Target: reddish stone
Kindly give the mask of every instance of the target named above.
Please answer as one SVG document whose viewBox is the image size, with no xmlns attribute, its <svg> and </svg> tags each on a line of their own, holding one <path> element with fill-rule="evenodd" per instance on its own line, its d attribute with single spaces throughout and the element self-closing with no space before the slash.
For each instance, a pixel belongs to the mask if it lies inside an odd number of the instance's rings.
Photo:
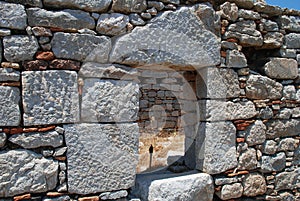
<svg viewBox="0 0 300 201">
<path fill-rule="evenodd" d="M 237 126 L 237 130 L 239 131 L 243 131 L 246 130 L 246 127 L 241 126 Z"/>
<path fill-rule="evenodd" d="M 97 196 L 92 196 L 90 197 L 86 197 L 78 198 L 78 201 L 99 201 L 99 197 Z"/>
<path fill-rule="evenodd" d="M 4 128 L 3 131 L 4 133 L 9 134 L 10 134 L 10 129 L 6 128 Z"/>
<path fill-rule="evenodd" d="M 43 36 L 48 37 L 52 36 L 52 34 L 51 30 L 43 27 L 33 27 L 32 30 L 35 36 Z"/>
<path fill-rule="evenodd" d="M 238 43 L 239 42 L 238 39 L 234 38 L 228 38 L 227 41 L 229 42 Z"/>
<path fill-rule="evenodd" d="M 57 69 L 74 70 L 79 71 L 80 69 L 80 62 L 71 60 L 66 60 L 56 59 L 50 62 L 50 66 L 48 66 L 52 69 Z"/>
<path fill-rule="evenodd" d="M 227 58 L 226 57 L 227 53 L 225 52 L 227 51 L 221 51 L 221 57 Z"/>
<path fill-rule="evenodd" d="M 25 194 L 23 195 L 15 196 L 14 199 L 14 201 L 26 200 L 31 198 L 31 194 Z"/>
<path fill-rule="evenodd" d="M 44 60 L 49 61 L 55 59 L 55 57 L 53 53 L 54 52 L 47 51 L 49 52 L 38 52 L 36 56 L 36 58 L 40 60 Z"/>
<path fill-rule="evenodd" d="M 54 130 L 56 126 L 47 126 L 49 127 L 42 128 L 38 128 L 38 132 L 44 132 L 52 130 Z"/>
<path fill-rule="evenodd" d="M 20 65 L 18 63 L 6 62 L 2 62 L 1 65 L 1 67 L 6 68 L 20 69 Z"/>
<path fill-rule="evenodd" d="M 281 104 L 283 103 L 279 100 L 275 101 L 272 101 L 272 104 Z"/>
<path fill-rule="evenodd" d="M 63 29 L 62 28 L 52 27 L 49 29 L 53 32 L 63 32 Z"/>
<path fill-rule="evenodd" d="M 55 192 L 48 192 L 46 195 L 49 197 L 58 197 L 66 194 L 63 193 Z"/>
<path fill-rule="evenodd" d="M 238 138 L 237 137 L 236 142 L 239 143 L 245 142 L 245 139 L 243 138 Z"/>
<path fill-rule="evenodd" d="M 27 61 L 23 62 L 23 66 L 25 70 L 31 71 L 38 70 L 46 70 L 48 66 L 48 62 L 41 60 L 35 60 L 33 61 Z"/>
<path fill-rule="evenodd" d="M 10 128 L 10 133 L 11 135 L 16 134 L 22 133 L 23 132 L 23 128 L 12 128 L 11 130 Z"/>
<path fill-rule="evenodd" d="M 245 123 L 237 124 L 237 126 L 244 127 L 248 127 L 250 124 L 246 122 Z"/>
<path fill-rule="evenodd" d="M 7 86 L 16 87 L 20 87 L 21 86 L 20 82 L 9 82 L 5 83 L 0 83 L 0 86 Z"/>
<path fill-rule="evenodd" d="M 244 120 L 236 120 L 232 123 L 237 124 L 244 123 L 246 121 Z"/>
<path fill-rule="evenodd" d="M 226 31 L 226 27 L 221 27 L 221 34 L 224 35 Z"/>
<path fill-rule="evenodd" d="M 27 133 L 32 132 L 37 132 L 38 130 L 38 128 L 23 128 L 23 132 Z"/>
<path fill-rule="evenodd" d="M 65 156 L 61 156 L 59 157 L 55 157 L 56 160 L 61 161 L 65 161 L 66 159 L 66 157 Z"/>
</svg>

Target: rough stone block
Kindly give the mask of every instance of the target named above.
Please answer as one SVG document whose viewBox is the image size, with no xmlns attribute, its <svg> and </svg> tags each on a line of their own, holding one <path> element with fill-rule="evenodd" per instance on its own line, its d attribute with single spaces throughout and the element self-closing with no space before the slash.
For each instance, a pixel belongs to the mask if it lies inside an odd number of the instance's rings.
<svg viewBox="0 0 300 201">
<path fill-rule="evenodd" d="M 111 47 L 111 43 L 110 38 L 103 36 L 95 36 L 87 34 L 81 34 L 59 33 L 55 33 L 53 38 L 51 42 L 53 52 L 57 58 L 70 59 L 81 61 L 92 61 L 102 63 L 107 63 L 108 57 Z"/>
<path fill-rule="evenodd" d="M 130 124 L 77 124 L 64 126 L 66 143 L 68 148 L 67 154 L 68 164 L 68 190 L 70 193 L 85 194 L 89 194 L 126 189 L 130 188 L 134 185 L 138 153 L 138 143 L 139 133 L 137 124 Z"/>
<path fill-rule="evenodd" d="M 275 6 L 269 5 L 264 2 L 255 1 L 257 2 L 254 5 L 254 10 L 257 10 L 255 11 L 267 14 L 272 17 L 273 16 L 278 16 L 282 14 L 283 10 L 281 7 L 277 6 Z"/>
<path fill-rule="evenodd" d="M 30 133 L 16 134 L 11 136 L 8 140 L 11 142 L 20 146 L 27 149 L 37 148 L 45 146 L 58 147 L 63 145 L 63 136 L 58 134 L 56 131 L 49 131 L 51 132 L 46 132 L 40 133 L 42 132 Z"/>
<path fill-rule="evenodd" d="M 13 29 L 18 29 L 23 30 L 26 28 L 27 24 L 27 17 L 24 6 L 19 4 L 8 3 L 1 1 L 0 4 L 0 27 L 8 28 Z"/>
<path fill-rule="evenodd" d="M 286 161 L 286 157 L 285 153 L 281 152 L 282 153 L 278 153 L 274 156 L 262 156 L 261 167 L 261 172 L 265 173 L 278 172 L 282 171 L 285 167 Z"/>
<path fill-rule="evenodd" d="M 257 153 L 255 149 L 254 148 L 250 148 L 248 149 L 247 149 L 243 152 L 240 154 L 239 159 L 238 169 L 241 170 L 252 170 L 257 168 L 257 162 L 258 164 L 257 157 Z"/>
<path fill-rule="evenodd" d="M 167 12 L 153 19 L 144 27 L 136 27 L 132 32 L 117 39 L 112 51 L 110 58 L 110 63 L 117 63 L 140 66 L 146 64 L 155 64 L 174 65 L 187 68 L 193 66 L 194 68 L 212 66 L 220 63 L 220 44 L 218 36 L 216 34 L 216 30 L 215 14 L 213 8 L 200 4 L 193 7 L 183 7 L 173 12 Z M 200 14 L 197 17 L 196 13 Z"/>
<path fill-rule="evenodd" d="M 300 32 L 300 17 L 298 16 L 288 16 L 284 15 L 280 17 L 279 18 L 279 24 L 281 28 L 291 32 Z"/>
<path fill-rule="evenodd" d="M 300 34 L 298 33 L 290 33 L 286 35 L 285 36 L 285 44 L 287 47 L 288 48 L 300 48 Z"/>
<path fill-rule="evenodd" d="M 279 58 L 271 58 L 269 62 L 265 64 L 264 69 L 265 72 L 268 77 L 278 79 L 295 79 L 298 75 L 298 65 L 296 60 L 295 59 Z"/>
<path fill-rule="evenodd" d="M 198 71 L 199 74 L 197 75 L 196 82 L 197 87 L 196 88 L 197 92 L 197 96 L 200 98 L 215 98 L 219 99 L 234 98 L 239 96 L 240 92 L 238 77 L 237 73 L 233 70 L 232 69 L 216 68 L 208 67 L 210 68 L 204 68 Z"/>
<path fill-rule="evenodd" d="M 136 83 L 129 81 L 123 81 L 92 79 L 86 79 L 84 83 L 81 112 L 82 121 L 87 122 L 126 122 L 133 121 L 137 120 L 137 116 L 139 108 L 139 87 Z"/>
<path fill-rule="evenodd" d="M 235 3 L 226 2 L 220 6 L 222 19 L 223 18 L 224 18 L 231 21 L 236 21 L 238 17 L 238 8 Z"/>
<path fill-rule="evenodd" d="M 230 122 L 208 122 L 204 123 L 201 123 L 198 131 L 198 135 L 196 139 L 196 165 L 197 169 L 201 170 L 209 174 L 216 174 L 224 172 L 237 166 L 236 147 L 236 129 L 234 125 Z"/>
<path fill-rule="evenodd" d="M 20 150 L 16 150 L 4 151 L 0 152 L 0 161 L 5 161 L 5 163 L 0 163 L 0 170 L 2 175 L 0 178 L 0 197 L 9 197 L 20 194 L 27 193 L 39 193 L 46 192 L 55 188 L 57 183 L 58 171 L 58 162 L 51 159 L 47 159 L 40 155 L 28 150 L 18 149 Z"/>
<path fill-rule="evenodd" d="M 292 190 L 300 187 L 299 182 L 300 172 L 300 168 L 298 168 L 293 171 L 289 172 L 283 172 L 276 175 L 275 182 L 275 189 L 279 191 L 280 190 Z"/>
<path fill-rule="evenodd" d="M 131 13 L 135 12 L 140 13 L 146 10 L 147 8 L 147 4 L 146 0 L 113 0 L 112 9 L 114 12 L 127 13 Z"/>
<path fill-rule="evenodd" d="M 79 30 L 84 28 L 93 29 L 95 28 L 95 22 L 93 18 L 88 13 L 78 10 L 73 10 L 67 9 L 60 11 L 48 11 L 43 9 L 37 8 L 28 8 L 27 10 L 28 18 L 28 22 L 30 26 L 34 26 L 49 27 L 57 28 L 63 30 Z"/>
<path fill-rule="evenodd" d="M 7 137 L 6 133 L 2 132 L 0 132 L 0 148 L 4 147 L 6 143 Z"/>
<path fill-rule="evenodd" d="M 250 9 L 254 7 L 254 2 L 256 1 L 252 0 L 228 0 L 231 2 L 235 3 L 238 7 L 248 9 Z"/>
<path fill-rule="evenodd" d="M 282 92 L 283 88 L 282 84 L 279 83 L 267 77 L 259 75 L 250 75 L 246 83 L 246 94 L 247 98 L 254 99 L 280 99 L 282 96 Z"/>
<path fill-rule="evenodd" d="M 246 175 L 247 176 L 243 179 L 243 183 L 244 190 L 243 195 L 251 197 L 264 194 L 267 190 L 266 182 L 264 177 L 261 175 L 257 173 L 253 173 Z"/>
<path fill-rule="evenodd" d="M 274 139 L 278 137 L 283 137 L 294 136 L 299 135 L 300 129 L 300 120 L 298 119 L 291 119 L 289 120 L 272 120 L 266 123 L 267 129 L 267 130 L 266 134 L 268 139 Z"/>
<path fill-rule="evenodd" d="M 21 117 L 19 105 L 20 97 L 20 92 L 18 88 L 14 87 L 6 87 L 0 86 L 0 103 L 1 101 L 0 108 L 0 126 L 19 126 Z"/>
<path fill-rule="evenodd" d="M 265 49 L 274 49 L 282 47 L 284 38 L 284 35 L 278 32 L 270 32 L 268 33 L 263 36 L 264 40 L 264 42 L 262 48 Z"/>
<path fill-rule="evenodd" d="M 126 33 L 127 29 L 127 25 L 129 22 L 129 17 L 126 15 L 125 15 L 118 13 L 112 13 L 110 14 L 101 14 L 98 20 L 97 24 L 96 31 L 101 34 L 114 36 Z"/>
<path fill-rule="evenodd" d="M 235 198 L 238 198 L 242 196 L 243 191 L 243 187 L 241 183 L 236 183 L 232 184 L 227 184 L 222 187 L 221 191 L 216 194 L 223 200 L 227 200 Z"/>
<path fill-rule="evenodd" d="M 226 66 L 229 67 L 240 68 L 247 67 L 247 60 L 245 56 L 242 52 L 240 52 L 237 50 L 229 50 L 227 51 L 226 60 Z"/>
<path fill-rule="evenodd" d="M 4 1 L 14 3 L 21 4 L 27 6 L 40 7 L 44 6 L 42 4 L 42 0 L 6 0 Z"/>
<path fill-rule="evenodd" d="M 152 175 L 154 174 L 137 175 L 136 185 L 134 189 L 134 193 L 143 200 L 157 200 L 172 201 L 176 200 L 195 201 L 212 201 L 214 192 L 213 178 L 209 175 L 204 173 L 200 173 L 196 174 L 193 171 L 189 174 L 160 174 Z"/>
<path fill-rule="evenodd" d="M 22 95 L 23 95 L 24 123 L 26 126 L 33 125 L 41 125 L 67 123 L 71 123 L 79 121 L 79 100 L 77 82 L 77 76 L 76 72 L 70 71 L 61 71 L 54 70 L 52 71 L 27 71 L 22 73 L 22 86 L 23 90 Z"/>
<path fill-rule="evenodd" d="M 113 0 L 96 0 L 98 1 L 90 0 L 84 0 L 86 1 L 78 0 L 44 0 L 43 2 L 45 6 L 49 7 L 60 8 L 70 8 L 80 9 L 91 12 L 106 12 L 112 1 Z"/>
<path fill-rule="evenodd" d="M 35 37 L 31 36 L 19 35 L 16 35 L 12 36 L 8 36 L 4 37 L 3 41 L 4 51 L 4 56 L 8 61 L 13 62 L 18 62 L 28 60 L 32 60 L 39 47 L 38 43 Z"/>
<path fill-rule="evenodd" d="M 20 72 L 15 70 L 11 68 L 0 68 L 0 80 L 1 82 L 14 81 L 19 81 L 20 79 Z M 0 52 L 1 54 L 1 49 Z M 1 63 L 1 58 L 0 61 Z"/>
<path fill-rule="evenodd" d="M 266 129 L 267 129 L 265 125 L 261 120 L 256 120 L 254 124 L 247 128 L 246 133 L 245 139 L 249 146 L 255 145 L 257 144 L 261 144 L 265 142 L 266 138 Z"/>
</svg>

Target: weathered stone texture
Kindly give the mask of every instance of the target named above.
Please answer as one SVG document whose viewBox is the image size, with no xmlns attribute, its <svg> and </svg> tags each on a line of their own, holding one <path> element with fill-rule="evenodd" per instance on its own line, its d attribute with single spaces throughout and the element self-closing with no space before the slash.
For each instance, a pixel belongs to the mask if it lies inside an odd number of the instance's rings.
<svg viewBox="0 0 300 201">
<path fill-rule="evenodd" d="M 265 2 L 257 1 L 256 2 L 254 5 L 254 10 L 256 10 L 258 12 L 264 13 L 269 15 L 270 16 L 278 16 L 282 14 L 283 10 L 283 9 L 278 6 L 274 6 L 266 4 Z"/>
<path fill-rule="evenodd" d="M 41 7 L 42 7 L 42 0 L 4 0 L 7 2 L 16 3 L 21 4 L 26 6 Z"/>
<path fill-rule="evenodd" d="M 266 140 L 263 146 L 263 153 L 268 154 L 275 154 L 277 150 L 277 143 L 273 140 Z"/>
<path fill-rule="evenodd" d="M 57 28 L 63 30 L 79 30 L 84 28 L 93 29 L 95 28 L 95 22 L 93 18 L 88 13 L 78 10 L 73 10 L 67 9 L 60 11 L 48 11 L 43 9 L 37 8 L 28 8 L 27 10 L 28 18 L 28 22 L 30 26 L 35 26 L 50 27 Z"/>
<path fill-rule="evenodd" d="M 289 172 L 283 172 L 276 175 L 275 182 L 275 189 L 278 190 L 283 190 L 287 189 L 288 190 L 292 190 L 300 187 L 299 181 L 300 173 L 300 168 L 298 168 L 293 171 Z"/>
<path fill-rule="evenodd" d="M 256 20 L 261 19 L 261 17 L 259 13 L 251 10 L 241 9 L 239 9 L 238 13 L 238 17 L 251 20 Z"/>
<path fill-rule="evenodd" d="M 245 56 L 242 52 L 240 52 L 237 50 L 229 50 L 227 51 L 226 60 L 226 65 L 227 67 L 231 67 L 240 68 L 247 67 L 247 60 Z"/>
<path fill-rule="evenodd" d="M 213 9 L 206 5 L 199 5 L 189 8 L 183 7 L 176 11 L 172 12 L 165 12 L 161 15 L 152 19 L 145 27 L 136 27 L 132 32 L 117 39 L 110 56 L 110 62 L 132 65 L 157 64 L 171 65 L 176 65 L 180 67 L 194 66 L 195 67 L 203 67 L 217 65 L 220 61 L 220 44 L 218 38 L 213 31 L 215 28 L 215 18 Z M 204 16 L 200 19 L 196 16 L 196 12 Z"/>
<path fill-rule="evenodd" d="M 298 75 L 298 65 L 296 60 L 295 59 L 277 58 L 271 58 L 269 62 L 265 64 L 264 69 L 265 72 L 268 77 L 278 79 L 295 79 Z"/>
<path fill-rule="evenodd" d="M 300 130 L 300 120 L 298 119 L 292 119 L 290 120 L 273 120 L 266 123 L 267 129 L 267 130 L 266 134 L 268 139 L 274 139 L 278 137 L 282 137 L 295 136 L 299 134 Z"/>
<path fill-rule="evenodd" d="M 140 13 L 146 10 L 147 8 L 147 4 L 146 0 L 113 0 L 112 9 L 115 12 L 128 13 L 135 12 Z"/>
<path fill-rule="evenodd" d="M 198 74 L 196 79 L 197 91 L 197 96 L 200 98 L 219 98 L 217 99 L 233 98 L 238 97 L 240 92 L 238 77 L 237 73 L 233 70 L 232 69 L 220 68 L 212 68 L 208 67 L 210 68 L 204 68 L 198 71 L 199 75 Z"/>
<path fill-rule="evenodd" d="M 300 34 L 298 33 L 290 33 L 286 35 L 285 36 L 285 44 L 287 47 L 288 48 L 300 48 Z"/>
<path fill-rule="evenodd" d="M 264 42 L 262 48 L 265 49 L 274 49 L 282 47 L 284 39 L 284 35 L 278 32 L 270 32 L 266 34 L 262 37 L 264 38 Z"/>
<path fill-rule="evenodd" d="M 7 135 L 3 132 L 0 132 L 0 148 L 4 147 L 7 139 Z"/>
<path fill-rule="evenodd" d="M 238 198 L 242 196 L 243 192 L 243 187 L 241 183 L 236 183 L 232 184 L 228 184 L 224 185 L 219 193 L 217 193 L 219 197 L 223 200 L 227 200 L 235 198 Z"/>
<path fill-rule="evenodd" d="M 267 77 L 259 75 L 250 75 L 247 81 L 246 90 L 246 94 L 247 98 L 254 99 L 279 99 L 282 97 L 282 93 L 283 85 Z"/>
<path fill-rule="evenodd" d="M 261 172 L 265 173 L 276 172 L 282 171 L 285 167 L 286 157 L 284 153 L 283 152 L 279 152 L 281 153 L 278 153 L 274 156 L 262 156 L 261 168 Z"/>
<path fill-rule="evenodd" d="M 41 147 L 45 146 L 58 147 L 63 145 L 63 136 L 58 134 L 56 131 L 51 131 L 49 132 L 41 133 L 43 132 L 28 133 L 18 134 L 12 135 L 9 139 L 9 141 L 22 147 L 28 149 Z"/>
<path fill-rule="evenodd" d="M 133 121 L 137 120 L 137 116 L 139 107 L 139 87 L 136 83 L 132 82 L 124 81 L 106 81 L 98 79 L 86 79 L 84 82 L 84 87 L 83 92 L 81 113 L 82 121 L 87 122 L 124 122 Z"/>
<path fill-rule="evenodd" d="M 15 36 L 10 36 L 4 37 L 3 41 L 4 51 L 4 58 L 11 62 L 18 62 L 28 60 L 32 60 L 39 47 L 38 43 L 35 37 L 31 36 L 19 35 L 13 35 Z"/>
<path fill-rule="evenodd" d="M 129 22 L 129 17 L 126 15 L 125 15 L 118 13 L 112 13 L 110 14 L 101 14 L 98 20 L 97 24 L 96 31 L 101 34 L 114 36 L 126 33 L 127 29 L 127 25 Z"/>
<path fill-rule="evenodd" d="M 229 0 L 229 1 L 234 3 L 239 7 L 247 9 L 250 9 L 254 7 L 254 0 Z"/>
<path fill-rule="evenodd" d="M 296 32 L 300 32 L 300 16 L 288 16 L 284 15 L 280 17 L 278 21 L 279 21 L 279 24 L 281 28 L 287 30 L 287 31 Z"/>
<path fill-rule="evenodd" d="M 14 87 L 6 87 L 0 86 L 0 103 L 1 101 L 0 108 L 0 125 L 3 126 L 19 126 L 21 117 L 19 105 L 20 97 L 20 92 L 18 88 Z"/>
<path fill-rule="evenodd" d="M 55 188 L 57 183 L 58 169 L 58 163 L 51 159 L 47 159 L 42 156 L 31 151 L 25 150 L 13 150 L 0 152 L 0 161 L 5 161 L 5 163 L 0 163 L 0 170 L 2 174 L 0 178 L 0 197 L 8 197 L 24 193 L 37 193 L 46 192 Z"/>
<path fill-rule="evenodd" d="M 236 129 L 234 125 L 230 122 L 217 122 L 211 123 L 207 122 L 205 123 L 201 123 L 198 131 L 198 135 L 196 139 L 196 161 L 197 169 L 199 169 L 210 174 L 217 174 L 233 168 L 237 166 L 236 150 L 235 143 Z"/>
<path fill-rule="evenodd" d="M 81 61 L 93 61 L 101 63 L 106 63 L 108 59 L 108 55 L 111 48 L 111 42 L 109 38 L 104 36 L 95 36 L 87 34 L 79 34 L 59 33 L 55 33 L 52 42 L 51 40 L 52 48 L 53 52 L 57 58 L 70 59 Z"/>
<path fill-rule="evenodd" d="M 98 1 L 91 0 L 84 0 L 86 1 L 78 0 L 44 0 L 44 5 L 48 7 L 60 8 L 62 7 L 67 8 L 80 9 L 91 12 L 106 12 L 112 1 L 113 0 L 96 0 Z"/>
<path fill-rule="evenodd" d="M 135 175 L 135 171 L 137 163 L 138 149 L 138 124 L 76 124 L 74 125 L 68 125 L 64 126 L 66 143 L 68 148 L 67 156 L 68 162 L 68 190 L 70 193 L 85 194 L 127 189 L 134 185 Z"/>
<path fill-rule="evenodd" d="M 239 160 L 238 169 L 243 170 L 252 170 L 257 168 L 257 162 L 258 164 L 257 158 L 257 154 L 255 149 L 254 148 L 250 148 L 248 149 L 242 153 L 241 154 L 239 157 Z"/>
<path fill-rule="evenodd" d="M 76 72 L 68 71 L 60 71 L 54 70 L 52 71 L 28 71 L 22 73 L 23 102 L 24 116 L 24 123 L 26 126 L 33 125 L 54 124 L 65 123 L 71 123 L 79 121 L 79 101 L 77 83 L 77 76 Z"/>
<path fill-rule="evenodd" d="M 0 68 L 0 80 L 1 82 L 12 81 L 19 81 L 20 77 L 20 72 L 15 70 L 11 68 Z M 1 54 L 1 49 L 0 52 Z M 0 60 L 1 62 L 1 58 Z"/>
<path fill-rule="evenodd" d="M 222 18 L 224 18 L 231 21 L 236 21 L 238 17 L 238 6 L 237 8 L 236 4 L 228 2 L 226 2 L 220 6 L 220 10 Z"/>
<path fill-rule="evenodd" d="M 257 173 L 250 173 L 252 174 L 248 174 L 244 179 L 242 185 L 243 183 L 244 190 L 243 195 L 251 197 L 254 196 L 261 195 L 265 193 L 267 189 L 265 178 L 261 175 Z"/>
<path fill-rule="evenodd" d="M 261 120 L 256 120 L 254 124 L 247 129 L 245 139 L 249 146 L 255 145 L 257 144 L 261 144 L 265 142 L 266 138 L 266 129 L 267 129 L 265 125 Z"/>
<path fill-rule="evenodd" d="M 128 194 L 129 193 L 125 190 L 121 190 L 119 191 L 109 192 L 105 192 L 100 194 L 98 199 L 100 198 L 102 200 L 117 200 L 117 199 L 126 197 Z"/>
<path fill-rule="evenodd" d="M 25 29 L 27 25 L 27 18 L 24 6 L 19 4 L 8 3 L 1 1 L 0 4 L 0 27 L 8 28 L 13 29 Z"/>
</svg>

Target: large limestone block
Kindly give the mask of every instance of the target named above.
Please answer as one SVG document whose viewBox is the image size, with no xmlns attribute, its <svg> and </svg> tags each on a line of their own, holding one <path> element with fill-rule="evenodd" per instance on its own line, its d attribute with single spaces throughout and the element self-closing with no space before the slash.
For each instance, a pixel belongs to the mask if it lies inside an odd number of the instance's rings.
<svg viewBox="0 0 300 201">
<path fill-rule="evenodd" d="M 240 91 L 238 77 L 237 73 L 234 70 L 225 68 L 217 68 L 207 67 L 209 68 L 204 68 L 198 71 L 198 74 L 196 79 L 197 91 L 197 96 L 200 98 L 218 98 L 216 99 L 234 98 L 239 97 Z"/>
<path fill-rule="evenodd" d="M 102 80 L 99 79 L 86 79 L 84 83 L 81 112 L 82 121 L 87 122 L 126 122 L 133 121 L 137 120 L 137 116 L 139 108 L 139 87 L 136 83 L 129 81 Z"/>
<path fill-rule="evenodd" d="M 66 143 L 68 148 L 67 154 L 68 164 L 68 189 L 69 193 L 84 194 L 90 194 L 117 190 L 128 189 L 134 185 L 138 153 L 138 140 L 139 136 L 138 129 L 138 125 L 134 123 L 128 123 L 124 124 L 76 124 L 64 126 Z"/>
<path fill-rule="evenodd" d="M 290 33 L 286 35 L 285 36 L 285 44 L 287 47 L 288 48 L 300 48 L 300 33 Z"/>
<path fill-rule="evenodd" d="M 46 192 L 55 188 L 57 183 L 58 171 L 58 162 L 51 159 L 47 159 L 40 155 L 28 150 L 23 150 L 13 150 L 0 152 L 0 170 L 1 174 L 0 181 L 0 197 L 8 197 L 24 193 L 39 193 Z"/>
<path fill-rule="evenodd" d="M 96 0 L 98 1 L 92 0 L 83 0 L 85 1 L 79 0 L 44 0 L 44 5 L 48 7 L 60 8 L 65 7 L 63 8 L 68 8 L 81 9 L 90 12 L 106 12 L 112 1 L 113 0 Z"/>
<path fill-rule="evenodd" d="M 51 42 L 52 46 L 52 50 L 57 58 L 70 59 L 81 61 L 92 61 L 102 63 L 107 63 L 108 57 L 109 52 L 111 48 L 111 41 L 109 37 L 103 36 L 95 36 L 87 34 L 76 34 L 64 33 L 58 32 L 60 33 L 55 33 L 53 38 Z"/>
<path fill-rule="evenodd" d="M 22 85 L 23 105 L 24 113 L 23 117 L 24 119 L 24 123 L 26 126 L 35 125 L 69 123 L 77 122 L 79 119 L 79 100 L 77 82 L 77 76 L 76 72 L 72 71 L 60 71 L 55 70 L 51 71 L 27 71 L 22 73 Z"/>
<path fill-rule="evenodd" d="M 282 96 L 282 92 L 283 88 L 282 84 L 279 83 L 267 77 L 259 75 L 250 75 L 246 83 L 246 94 L 247 98 L 252 99 L 280 99 Z"/>
<path fill-rule="evenodd" d="M 50 27 L 57 28 L 63 30 L 77 30 L 85 28 L 90 29 L 94 29 L 95 27 L 95 22 L 93 18 L 88 13 L 78 10 L 73 10 L 67 9 L 60 11 L 48 11 L 43 9 L 37 8 L 28 8 L 27 10 L 28 18 L 28 22 L 30 26 L 35 26 Z"/>
<path fill-rule="evenodd" d="M 19 29 L 21 30 L 26 28 L 27 24 L 27 17 L 24 6 L 19 4 L 8 3 L 1 1 L 0 4 L 0 27 L 8 28 L 13 29 Z"/>
<path fill-rule="evenodd" d="M 19 106 L 20 96 L 20 92 L 18 88 L 14 87 L 6 87 L 0 86 L 0 103 L 1 101 L 0 108 L 0 126 L 18 126 L 20 123 L 21 115 Z"/>
<path fill-rule="evenodd" d="M 156 200 L 163 201 L 161 200 L 168 201 L 180 200 L 189 201 L 210 201 L 213 199 L 214 189 L 213 180 L 211 176 L 207 174 L 203 173 L 198 173 L 195 171 L 185 173 L 177 174 L 172 174 L 168 172 L 160 172 L 153 174 L 143 174 L 137 175 L 135 188 L 134 186 L 133 191 L 134 196 L 142 199 L 152 201 Z"/>
<path fill-rule="evenodd" d="M 293 171 L 289 172 L 283 172 L 276 175 L 275 182 L 275 189 L 279 191 L 280 190 L 292 190 L 300 187 L 299 181 L 300 175 L 300 168 L 298 168 Z"/>
<path fill-rule="evenodd" d="M 216 35 L 216 29 L 215 14 L 213 8 L 203 4 L 200 4 L 192 7 L 183 7 L 173 12 L 168 11 L 149 21 L 147 25 L 143 27 L 136 27 L 132 32 L 117 39 L 110 56 L 110 62 L 133 65 L 155 64 L 174 65 L 181 67 L 204 67 L 216 65 L 220 62 L 220 40 Z"/>
<path fill-rule="evenodd" d="M 236 129 L 232 122 L 207 122 L 205 123 L 201 123 L 198 131 L 198 135 L 196 139 L 196 168 L 205 172 L 209 174 L 217 174 L 236 167 L 237 166 L 236 145 Z"/>
<path fill-rule="evenodd" d="M 31 36 L 19 35 L 16 35 L 12 36 L 8 36 L 4 37 L 3 41 L 4 51 L 4 56 L 8 61 L 13 62 L 18 62 L 28 60 L 32 60 L 39 47 L 38 43 L 35 37 Z"/>
<path fill-rule="evenodd" d="M 9 139 L 9 141 L 22 147 L 28 149 L 37 148 L 45 146 L 58 147 L 63 145 L 63 136 L 58 133 L 55 131 L 51 131 L 49 132 L 45 132 L 25 133 L 12 135 Z"/>
<path fill-rule="evenodd" d="M 113 0 L 112 9 L 115 12 L 127 13 L 131 13 L 135 12 L 140 13 L 146 10 L 147 8 L 147 4 L 146 0 Z"/>
<path fill-rule="evenodd" d="M 300 120 L 298 119 L 291 119 L 289 120 L 272 120 L 266 123 L 267 129 L 267 130 L 266 134 L 268 139 L 274 139 L 278 137 L 282 137 L 295 136 L 299 135 L 300 129 Z"/>
<path fill-rule="evenodd" d="M 278 79 L 293 79 L 297 78 L 298 74 L 298 64 L 296 60 L 295 59 L 279 58 L 271 58 L 269 62 L 265 64 L 264 69 L 265 72 L 268 77 Z"/>
</svg>

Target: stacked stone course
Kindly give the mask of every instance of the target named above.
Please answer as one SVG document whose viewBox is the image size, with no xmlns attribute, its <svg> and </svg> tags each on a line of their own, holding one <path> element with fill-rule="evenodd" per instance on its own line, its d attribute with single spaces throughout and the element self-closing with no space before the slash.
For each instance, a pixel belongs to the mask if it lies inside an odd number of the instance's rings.
<svg viewBox="0 0 300 201">
<path fill-rule="evenodd" d="M 262 1 L 250 0 L 230 0 L 226 1 L 166 0 L 155 1 L 139 0 L 5 0 L 0 3 L 0 131 L 0 198 L 4 200 L 129 200 L 131 189 L 135 184 L 136 168 L 138 161 L 139 135 L 156 130 L 181 131 L 185 136 L 186 151 L 183 164 L 194 170 L 192 175 L 174 174 L 170 180 L 159 178 L 151 184 L 137 179 L 136 186 L 142 200 L 232 200 L 300 200 L 300 136 L 300 83 L 299 76 L 300 54 L 300 12 L 266 4 Z M 150 109 L 157 105 L 159 110 L 153 111 L 158 119 L 151 119 Z"/>
</svg>

